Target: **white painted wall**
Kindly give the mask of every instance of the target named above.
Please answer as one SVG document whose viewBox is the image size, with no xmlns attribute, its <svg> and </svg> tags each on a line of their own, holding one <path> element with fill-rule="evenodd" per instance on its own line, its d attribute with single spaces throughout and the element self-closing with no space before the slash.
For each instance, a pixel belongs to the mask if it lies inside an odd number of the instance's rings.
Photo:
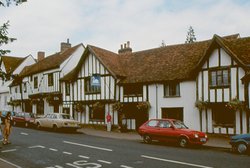
<svg viewBox="0 0 250 168">
<path fill-rule="evenodd" d="M 189 128 L 199 130 L 200 128 L 199 110 L 195 107 L 196 95 L 196 86 L 195 81 L 185 81 L 180 83 L 180 97 L 174 97 L 168 98 L 164 97 L 164 85 L 162 84 L 157 84 L 149 85 L 149 100 L 151 107 L 149 113 L 149 119 L 156 118 L 162 118 L 162 108 L 180 107 L 183 108 L 183 118 L 184 122 Z"/>
</svg>

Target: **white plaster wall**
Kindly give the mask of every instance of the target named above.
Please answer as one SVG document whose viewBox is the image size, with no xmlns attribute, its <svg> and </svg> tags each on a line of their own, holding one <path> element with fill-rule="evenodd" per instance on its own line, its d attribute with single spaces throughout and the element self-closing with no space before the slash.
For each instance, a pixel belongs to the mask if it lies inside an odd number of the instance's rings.
<svg viewBox="0 0 250 168">
<path fill-rule="evenodd" d="M 186 81 L 180 83 L 180 97 L 176 97 L 168 98 L 164 97 L 164 88 L 163 84 L 157 84 L 149 85 L 149 100 L 151 107 L 149 113 L 149 119 L 156 118 L 161 118 L 162 111 L 161 108 L 164 108 L 179 107 L 183 108 L 183 118 L 184 122 L 189 128 L 199 130 L 200 128 L 200 123 L 199 112 L 197 108 L 195 107 L 196 95 L 196 90 L 195 81 Z"/>
<path fill-rule="evenodd" d="M 28 66 L 33 64 L 36 63 L 35 58 L 34 60 L 33 56 L 29 55 L 30 56 L 27 56 L 25 60 L 13 71 L 13 74 L 18 74 L 22 71 L 25 66 Z"/>
<path fill-rule="evenodd" d="M 209 58 L 209 67 L 212 68 L 210 67 L 215 67 L 219 66 L 218 51 L 218 49 L 214 50 Z"/>
<path fill-rule="evenodd" d="M 84 47 L 83 45 L 80 45 L 72 55 L 60 65 L 61 74 L 60 74 L 61 76 L 59 77 L 62 77 L 71 71 L 78 63 L 83 53 L 85 48 Z"/>
<path fill-rule="evenodd" d="M 227 66 L 231 65 L 231 57 L 222 49 L 220 49 L 221 57 L 221 66 Z"/>
</svg>

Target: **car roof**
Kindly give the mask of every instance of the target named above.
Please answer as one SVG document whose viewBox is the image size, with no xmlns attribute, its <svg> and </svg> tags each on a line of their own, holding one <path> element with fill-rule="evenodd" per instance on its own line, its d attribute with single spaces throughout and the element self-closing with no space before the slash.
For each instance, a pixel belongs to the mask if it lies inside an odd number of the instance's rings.
<svg viewBox="0 0 250 168">
<path fill-rule="evenodd" d="M 162 121 L 178 121 L 175 119 L 164 118 L 162 119 L 150 119 L 149 121 L 153 120 Z"/>
</svg>

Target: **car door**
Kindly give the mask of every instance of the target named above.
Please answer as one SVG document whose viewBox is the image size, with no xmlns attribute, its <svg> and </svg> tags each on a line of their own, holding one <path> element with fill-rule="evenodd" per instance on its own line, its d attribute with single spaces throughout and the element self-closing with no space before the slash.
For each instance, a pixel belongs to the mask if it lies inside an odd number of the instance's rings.
<svg viewBox="0 0 250 168">
<path fill-rule="evenodd" d="M 173 142 L 176 141 L 176 132 L 174 128 L 174 127 L 170 121 L 166 120 L 163 120 L 159 122 L 159 126 L 158 133 L 160 142 L 161 141 Z"/>
<path fill-rule="evenodd" d="M 49 127 L 49 122 L 48 124 L 51 114 L 48 114 L 43 117 L 45 118 L 41 118 L 40 121 L 42 127 Z"/>
<path fill-rule="evenodd" d="M 152 120 L 148 122 L 146 126 L 146 134 L 150 136 L 151 138 L 152 139 L 157 140 L 158 138 L 158 132 L 157 132 L 159 128 L 158 125 L 159 121 L 157 120 Z"/>
</svg>

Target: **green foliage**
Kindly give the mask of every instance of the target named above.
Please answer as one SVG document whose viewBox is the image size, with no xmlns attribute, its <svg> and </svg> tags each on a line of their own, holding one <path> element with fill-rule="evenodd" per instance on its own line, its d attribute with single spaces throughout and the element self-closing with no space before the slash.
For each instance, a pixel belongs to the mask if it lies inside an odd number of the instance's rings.
<svg viewBox="0 0 250 168">
<path fill-rule="evenodd" d="M 2 26 L 0 26 L 0 56 L 5 55 L 11 51 L 9 50 L 4 50 L 2 49 L 2 45 L 5 45 L 17 39 L 9 37 L 8 36 L 8 31 L 7 31 L 9 27 L 9 22 L 8 20 L 5 24 L 4 22 Z M 22 3 L 23 2 L 27 2 L 27 0 L 0 0 L 0 7 L 8 7 L 12 4 L 18 5 Z M 0 78 L 5 79 L 8 74 L 7 74 L 0 69 Z"/>
<path fill-rule="evenodd" d="M 9 6 L 12 4 L 18 5 L 24 2 L 27 2 L 27 0 L 1 0 L 0 2 L 0 6 L 8 7 Z"/>
<path fill-rule="evenodd" d="M 243 102 L 236 98 L 233 98 L 233 99 L 229 101 L 226 105 L 226 107 L 233 111 L 237 111 L 238 110 L 242 111 L 246 109 L 246 106 Z"/>
<path fill-rule="evenodd" d="M 190 26 L 188 31 L 187 34 L 186 40 L 185 43 L 192 43 L 196 41 L 196 39 L 194 31 L 192 27 L 193 26 Z"/>
<path fill-rule="evenodd" d="M 208 101 L 197 100 L 195 103 L 195 105 L 200 111 L 207 108 L 208 102 Z"/>
</svg>

